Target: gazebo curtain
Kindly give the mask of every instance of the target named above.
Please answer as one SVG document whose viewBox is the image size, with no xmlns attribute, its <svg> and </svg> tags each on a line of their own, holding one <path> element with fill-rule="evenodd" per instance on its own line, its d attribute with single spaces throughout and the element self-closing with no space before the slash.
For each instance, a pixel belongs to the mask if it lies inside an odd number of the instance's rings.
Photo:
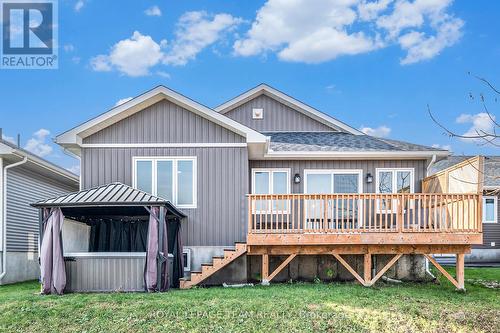
<svg viewBox="0 0 500 333">
<path fill-rule="evenodd" d="M 167 226 L 165 214 L 165 210 L 157 207 L 152 207 L 150 211 L 146 257 L 144 278 L 147 291 L 151 292 L 156 291 L 164 291 L 169 288 L 168 281 L 168 241 Z M 164 224 L 161 227 L 160 223 Z"/>
<path fill-rule="evenodd" d="M 50 210 L 46 208 L 47 209 L 43 209 L 43 223 L 42 227 L 43 233 L 40 250 L 40 259 L 42 291 L 43 294 L 62 294 L 66 285 L 66 274 L 63 253 L 61 232 L 64 216 L 60 208 L 51 208 Z"/>
</svg>

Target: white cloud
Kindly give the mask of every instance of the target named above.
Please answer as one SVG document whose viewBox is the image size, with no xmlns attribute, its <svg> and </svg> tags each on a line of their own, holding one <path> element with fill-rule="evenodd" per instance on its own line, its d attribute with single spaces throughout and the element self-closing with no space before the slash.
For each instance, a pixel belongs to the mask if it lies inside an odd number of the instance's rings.
<svg viewBox="0 0 500 333">
<path fill-rule="evenodd" d="M 223 13 L 212 16 L 203 11 L 186 12 L 180 17 L 175 34 L 176 37 L 169 50 L 162 61 L 166 64 L 175 65 L 184 65 L 189 61 L 195 59 L 196 55 L 208 46 L 214 43 L 220 39 L 222 34 L 233 29 L 242 22 L 242 19 L 234 17 L 228 14 Z"/>
<path fill-rule="evenodd" d="M 128 98 L 124 98 L 117 101 L 114 106 L 115 106 L 115 107 L 125 103 L 133 99 L 131 98 L 133 97 L 126 97 Z"/>
<path fill-rule="evenodd" d="M 158 64 L 163 56 L 160 45 L 153 40 L 150 36 L 143 35 L 136 30 L 130 38 L 122 40 L 115 44 L 111 49 L 109 55 L 99 55 L 91 59 L 91 67 L 96 71 L 109 71 L 115 68 L 119 71 L 127 75 L 132 77 L 148 75 L 150 68 Z"/>
<path fill-rule="evenodd" d="M 78 164 L 67 168 L 66 169 L 74 174 L 79 175 L 80 173 L 80 165 Z"/>
<path fill-rule="evenodd" d="M 161 77 L 169 79 L 171 78 L 170 74 L 166 72 L 162 71 L 157 71 L 156 74 Z"/>
<path fill-rule="evenodd" d="M 15 137 L 8 136 L 4 134 L 2 134 L 2 139 L 9 142 L 13 144 L 17 144 L 15 139 L 13 138 Z"/>
<path fill-rule="evenodd" d="M 384 125 L 380 126 L 376 128 L 366 127 L 361 126 L 360 131 L 368 135 L 378 137 L 384 138 L 389 136 L 392 129 Z"/>
<path fill-rule="evenodd" d="M 155 5 L 145 10 L 144 13 L 149 16 L 161 16 L 162 14 L 162 13 L 159 7 Z"/>
<path fill-rule="evenodd" d="M 376 1 L 358 0 L 294 0 L 268 0 L 258 11 L 255 19 L 245 36 L 236 40 L 233 47 L 236 56 L 253 56 L 274 52 L 280 60 L 310 63 L 318 63 L 332 60 L 340 56 L 361 54 L 370 52 L 380 48 L 398 45 L 408 54 L 401 60 L 401 64 L 409 64 L 432 58 L 437 55 L 444 49 L 453 45 L 461 38 L 464 21 L 446 12 L 453 0 L 416 0 L 412 2 L 405 0 L 380 0 Z"/>
<path fill-rule="evenodd" d="M 70 44 L 66 44 L 65 46 L 64 44 L 64 48 L 63 46 L 65 52 L 73 52 L 75 49 L 74 45 Z"/>
<path fill-rule="evenodd" d="M 401 36 L 399 42 L 402 48 L 407 51 L 406 57 L 401 60 L 401 64 L 406 65 L 433 58 L 441 52 L 445 48 L 453 45 L 461 38 L 462 34 L 463 21 L 459 19 L 450 19 L 450 20 L 440 25 L 437 29 L 437 35 L 426 37 L 424 33 L 413 31 Z"/>
<path fill-rule="evenodd" d="M 33 134 L 33 137 L 29 139 L 24 148 L 25 149 L 41 157 L 47 156 L 52 153 L 53 149 L 47 142 L 47 138 L 50 134 L 50 131 L 42 128 Z"/>
<path fill-rule="evenodd" d="M 441 149 L 445 150 L 452 151 L 451 147 L 452 146 L 448 145 L 432 144 L 432 147 L 437 149 Z"/>
<path fill-rule="evenodd" d="M 471 127 L 462 135 L 470 138 L 462 138 L 463 141 L 472 142 L 479 142 L 485 140 L 477 137 L 481 135 L 493 134 L 495 125 L 487 113 L 483 112 L 482 113 L 472 114 L 461 114 L 456 118 L 456 122 L 460 124 L 471 124 Z M 492 115 L 493 120 L 497 119 Z M 490 140 L 491 138 L 485 138 Z"/>
<path fill-rule="evenodd" d="M 75 4 L 74 9 L 77 13 L 78 12 L 83 8 L 85 4 L 85 0 L 78 0 Z"/>
</svg>

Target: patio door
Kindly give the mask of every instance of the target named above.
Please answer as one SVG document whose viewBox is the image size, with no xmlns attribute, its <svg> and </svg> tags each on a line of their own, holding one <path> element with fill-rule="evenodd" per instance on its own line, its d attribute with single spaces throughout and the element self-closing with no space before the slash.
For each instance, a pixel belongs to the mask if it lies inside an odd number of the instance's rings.
<svg viewBox="0 0 500 333">
<path fill-rule="evenodd" d="M 318 195 L 318 198 L 312 198 L 305 201 L 305 225 L 307 229 L 317 230 L 325 227 L 332 229 L 352 227 L 361 223 L 361 201 L 352 199 L 336 200 L 328 200 L 326 201 Z M 362 170 L 305 170 L 304 173 L 305 178 L 304 189 L 305 194 L 362 193 Z"/>
</svg>

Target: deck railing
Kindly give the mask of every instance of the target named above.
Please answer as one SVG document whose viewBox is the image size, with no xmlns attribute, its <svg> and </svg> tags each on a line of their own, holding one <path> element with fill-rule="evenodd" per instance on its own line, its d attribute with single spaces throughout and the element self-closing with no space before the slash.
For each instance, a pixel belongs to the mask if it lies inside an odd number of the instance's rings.
<svg viewBox="0 0 500 333">
<path fill-rule="evenodd" d="M 435 232 L 446 233 L 478 233 L 482 231 L 481 195 L 477 194 L 432 194 L 428 193 L 380 194 L 362 194 L 277 194 L 273 195 L 257 194 L 249 194 L 248 229 L 249 234 L 284 233 L 321 233 L 334 234 L 357 233 L 431 233 Z"/>
</svg>

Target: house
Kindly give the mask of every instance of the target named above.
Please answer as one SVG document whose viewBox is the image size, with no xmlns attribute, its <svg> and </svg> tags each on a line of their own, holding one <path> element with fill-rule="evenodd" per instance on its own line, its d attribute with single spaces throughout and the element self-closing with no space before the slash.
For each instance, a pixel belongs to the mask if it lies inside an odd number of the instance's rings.
<svg viewBox="0 0 500 333">
<path fill-rule="evenodd" d="M 500 193 L 500 156 L 485 156 L 483 166 L 480 171 L 482 175 L 483 180 L 480 184 L 482 188 L 482 220 L 483 242 L 472 246 L 472 252 L 465 257 L 466 262 L 473 264 L 483 264 L 496 263 L 500 262 L 500 227 L 498 211 L 498 200 Z M 473 156 L 450 156 L 447 158 L 439 161 L 432 166 L 430 170 L 431 175 L 448 172 L 458 169 L 462 166 L 468 166 L 474 158 Z"/>
<path fill-rule="evenodd" d="M 0 284 L 5 284 L 35 279 L 39 278 L 38 251 L 38 241 L 39 219 L 37 210 L 30 206 L 31 202 L 47 197 L 78 189 L 79 185 L 78 176 L 27 151 L 10 142 L 0 139 L 0 245 L 1 259 Z"/>
<path fill-rule="evenodd" d="M 478 225 L 479 195 L 472 193 L 450 197 L 446 194 L 422 194 L 421 182 L 432 164 L 449 155 L 448 151 L 400 141 L 372 137 L 265 84 L 261 84 L 213 109 L 207 107 L 163 86 L 158 86 L 56 137 L 56 142 L 81 158 L 81 188 L 92 192 L 117 182 L 166 200 L 187 217 L 181 226 L 186 278 L 180 284 L 184 288 L 204 283 L 237 282 L 255 279 L 265 282 L 302 278 L 308 279 L 321 278 L 355 279 L 369 287 L 387 272 L 400 279 L 425 276 L 424 257 L 440 268 L 430 253 L 457 253 L 457 279 L 450 278 L 457 288 L 463 289 L 463 258 L 473 244 L 483 243 Z M 450 207 L 466 204 L 471 213 L 466 216 L 454 214 Z"/>
</svg>

